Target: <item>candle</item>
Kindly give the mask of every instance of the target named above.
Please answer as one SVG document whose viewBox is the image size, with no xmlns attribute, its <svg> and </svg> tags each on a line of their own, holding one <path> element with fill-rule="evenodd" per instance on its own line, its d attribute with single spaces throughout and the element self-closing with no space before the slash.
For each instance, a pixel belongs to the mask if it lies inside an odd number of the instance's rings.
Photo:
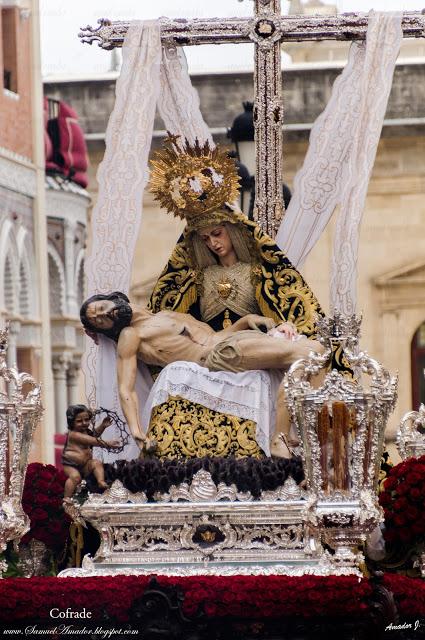
<svg viewBox="0 0 425 640">
<path fill-rule="evenodd" d="M 320 461 L 322 476 L 322 487 L 325 492 L 327 492 L 329 488 L 328 461 L 328 452 L 327 448 L 329 431 L 330 431 L 330 417 L 328 407 L 325 403 L 318 415 L 318 437 L 320 449 Z"/>
<path fill-rule="evenodd" d="M 334 472 L 335 478 L 335 488 L 345 490 L 348 488 L 348 439 L 349 413 L 346 404 L 341 401 L 332 402 L 333 449 Z"/>
</svg>

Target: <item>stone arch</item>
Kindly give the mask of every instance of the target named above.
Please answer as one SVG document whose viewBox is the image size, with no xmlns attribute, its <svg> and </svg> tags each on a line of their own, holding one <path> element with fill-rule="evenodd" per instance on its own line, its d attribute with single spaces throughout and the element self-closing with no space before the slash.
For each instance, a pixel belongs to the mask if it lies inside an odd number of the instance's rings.
<svg viewBox="0 0 425 640">
<path fill-rule="evenodd" d="M 24 317 L 29 317 L 31 308 L 30 301 L 30 291 L 27 272 L 23 261 L 21 261 L 19 269 L 19 314 Z"/>
<path fill-rule="evenodd" d="M 16 311 L 16 306 L 15 293 L 16 289 L 14 285 L 13 269 L 12 269 L 10 257 L 8 254 L 5 259 L 3 275 L 3 288 L 4 306 L 8 314 L 14 315 Z"/>
<path fill-rule="evenodd" d="M 55 248 L 51 244 L 48 247 L 48 260 L 49 282 L 49 304 L 51 316 L 61 316 L 65 314 L 66 307 L 65 300 L 65 283 L 64 268 L 59 255 Z"/>
<path fill-rule="evenodd" d="M 31 234 L 23 227 L 20 227 L 17 234 L 17 246 L 19 258 L 19 283 L 18 290 L 19 312 L 23 317 L 35 316 L 38 312 L 37 296 L 38 286 L 37 288 L 36 274 L 37 272 L 35 264 Z"/>
<path fill-rule="evenodd" d="M 0 256 L 4 256 L 4 259 L 0 260 L 0 282 L 3 293 L 2 297 L 1 306 L 6 309 L 9 314 L 14 315 L 18 312 L 18 305 L 17 294 L 19 283 L 19 263 L 17 245 L 12 223 L 7 219 L 2 226 L 0 236 Z"/>
<path fill-rule="evenodd" d="M 77 256 L 75 270 L 75 274 L 74 281 L 76 284 L 76 295 L 78 308 L 80 308 L 85 298 L 86 289 L 85 266 L 84 251 L 81 249 Z"/>
</svg>

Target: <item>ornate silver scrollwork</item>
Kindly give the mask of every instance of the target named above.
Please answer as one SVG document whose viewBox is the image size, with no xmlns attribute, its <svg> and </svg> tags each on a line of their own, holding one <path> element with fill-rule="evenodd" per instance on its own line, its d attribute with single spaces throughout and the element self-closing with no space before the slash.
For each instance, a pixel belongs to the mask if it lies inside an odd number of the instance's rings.
<svg viewBox="0 0 425 640">
<path fill-rule="evenodd" d="M 239 572 L 249 572 L 254 563 L 264 563 L 263 574 L 271 573 L 270 564 L 287 574 L 306 559 L 311 572 L 323 570 L 321 559 L 323 551 L 315 535 L 305 525 L 305 492 L 289 477 L 283 486 L 272 492 L 263 492 L 259 499 L 238 492 L 235 486 L 215 485 L 209 472 L 200 470 L 190 484 L 184 483 L 171 488 L 168 494 L 155 496 L 156 502 L 146 502 L 145 494 L 130 494 L 118 481 L 102 495 L 92 495 L 81 505 L 75 498 L 67 501 L 66 510 L 77 521 L 89 521 L 100 533 L 101 545 L 88 571 L 100 576 L 108 571 L 108 567 L 115 567 L 113 572 L 126 573 L 129 566 L 137 566 L 143 573 L 143 567 L 150 567 L 150 571 L 164 574 L 185 571 L 189 574 L 197 574 L 202 564 L 202 573 L 208 573 L 211 562 L 217 567 L 211 573 L 230 572 L 232 563 L 239 563 Z M 80 575 L 67 571 L 60 575 Z"/>
<path fill-rule="evenodd" d="M 224 18 L 176 19 L 160 18 L 162 43 L 173 42 L 179 45 L 212 44 L 235 42 L 249 42 L 251 32 L 252 18 Z M 288 41 L 313 40 L 360 40 L 365 38 L 368 24 L 368 15 L 364 13 L 349 13 L 336 15 L 286 15 L 280 17 L 278 27 L 281 40 Z M 106 50 L 122 46 L 125 36 L 130 25 L 130 21 L 112 21 L 105 17 L 97 20 L 99 26 L 93 27 L 89 25 L 82 27 L 78 36 L 82 42 L 90 44 L 98 41 L 98 46 Z M 425 30 L 425 17 L 422 11 L 403 12 L 402 25 L 404 37 L 423 37 Z M 277 13 L 271 5 L 273 0 L 261 3 L 261 16 Z"/>
<path fill-rule="evenodd" d="M 143 492 L 133 493 L 124 487 L 120 480 L 115 480 L 111 486 L 111 487 L 101 494 L 90 494 L 86 502 L 87 505 L 96 504 L 120 504 L 124 503 L 143 504 L 147 502 L 147 495 Z"/>
<path fill-rule="evenodd" d="M 16 368 L 8 367 L 6 358 L 8 346 L 8 325 L 4 330 L 0 330 L 0 552 L 5 549 L 8 541 L 20 539 L 29 528 L 29 518 L 23 511 L 21 501 L 24 482 L 28 461 L 28 456 L 35 427 L 39 420 L 42 412 L 40 397 L 41 393 L 41 386 L 27 373 L 19 373 Z M 0 572 L 6 568 L 5 563 L 1 563 Z"/>
<path fill-rule="evenodd" d="M 418 411 L 410 411 L 405 414 L 402 419 L 397 434 L 397 445 L 400 456 L 403 459 L 425 455 L 425 404 L 420 404 Z"/>
</svg>

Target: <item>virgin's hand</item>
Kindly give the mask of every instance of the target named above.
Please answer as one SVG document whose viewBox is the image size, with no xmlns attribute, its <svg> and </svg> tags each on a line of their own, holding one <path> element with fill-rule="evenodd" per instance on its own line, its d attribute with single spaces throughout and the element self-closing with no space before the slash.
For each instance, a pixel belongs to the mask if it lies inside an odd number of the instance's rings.
<svg viewBox="0 0 425 640">
<path fill-rule="evenodd" d="M 291 340 L 297 336 L 298 334 L 295 327 L 292 323 L 282 323 L 276 327 L 277 331 L 278 331 L 284 335 L 288 340 Z"/>
<path fill-rule="evenodd" d="M 270 318 L 264 317 L 257 315 L 249 315 L 248 318 L 248 325 L 250 329 L 257 330 L 264 326 L 267 332 L 268 331 L 276 326 L 276 324 L 274 320 Z"/>
</svg>

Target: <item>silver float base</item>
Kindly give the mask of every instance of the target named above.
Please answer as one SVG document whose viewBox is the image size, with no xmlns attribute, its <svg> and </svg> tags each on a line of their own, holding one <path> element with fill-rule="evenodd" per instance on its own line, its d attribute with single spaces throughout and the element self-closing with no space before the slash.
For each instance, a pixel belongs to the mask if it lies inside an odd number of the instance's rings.
<svg viewBox="0 0 425 640">
<path fill-rule="evenodd" d="M 197 473 L 191 486 L 183 485 L 170 488 L 170 493 L 156 496 L 159 502 L 149 503 L 143 493 L 131 494 L 118 481 L 103 495 L 93 495 L 80 507 L 73 503 L 74 511 L 68 510 L 75 519 L 81 518 L 90 522 L 100 532 L 101 544 L 94 558 L 86 557 L 81 569 L 67 569 L 60 573 L 60 577 L 125 574 L 150 575 L 293 575 L 361 575 L 356 567 L 335 565 L 330 555 L 324 551 L 318 534 L 307 525 L 305 493 L 291 479 L 275 492 L 263 492 L 261 500 L 253 500 L 249 494 L 237 493 L 236 488 L 223 485 L 215 486 L 207 472 L 203 471 Z M 202 493 L 196 491 L 201 485 Z"/>
</svg>

